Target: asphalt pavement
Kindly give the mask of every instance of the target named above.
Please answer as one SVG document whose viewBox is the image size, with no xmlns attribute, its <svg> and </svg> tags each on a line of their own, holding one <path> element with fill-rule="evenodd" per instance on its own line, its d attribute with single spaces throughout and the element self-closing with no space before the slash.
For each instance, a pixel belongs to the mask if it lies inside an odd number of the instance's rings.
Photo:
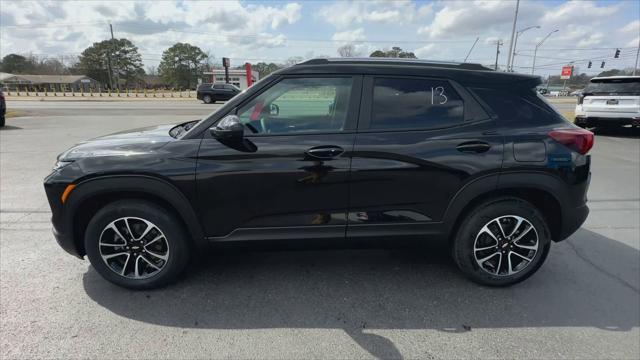
<svg viewBox="0 0 640 360">
<path fill-rule="evenodd" d="M 584 226 L 566 241 L 553 245 L 546 263 L 531 279 L 510 288 L 486 288 L 464 279 L 444 253 L 395 250 L 264 251 L 250 248 L 215 251 L 188 269 L 179 283 L 160 290 L 133 292 L 119 288 L 101 279 L 86 260 L 75 259 L 59 248 L 51 234 L 50 214 L 41 182 L 53 165 L 56 155 L 81 140 L 129 128 L 184 121 L 201 117 L 218 107 L 197 102 L 43 102 L 9 101 L 9 109 L 15 109 L 25 116 L 7 119 L 8 126 L 0 130 L 0 358 L 351 358 L 640 358 L 640 133 L 624 129 L 597 133 L 592 156 L 592 183 L 589 193 L 591 213 Z"/>
</svg>

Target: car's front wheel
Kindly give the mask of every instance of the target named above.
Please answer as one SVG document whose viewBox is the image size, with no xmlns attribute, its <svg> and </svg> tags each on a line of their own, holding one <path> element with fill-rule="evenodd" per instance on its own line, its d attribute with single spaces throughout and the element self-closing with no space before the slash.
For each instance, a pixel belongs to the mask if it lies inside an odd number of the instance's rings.
<svg viewBox="0 0 640 360">
<path fill-rule="evenodd" d="M 89 223 L 85 233 L 85 249 L 91 264 L 100 275 L 112 283 L 131 289 L 145 289 L 156 288 L 167 284 L 176 279 L 185 268 L 189 257 L 189 245 L 188 236 L 183 227 L 173 214 L 158 205 L 146 201 L 136 200 L 121 200 L 109 204 L 96 213 Z"/>
<path fill-rule="evenodd" d="M 474 281 L 484 285 L 497 286 L 506 286 L 514 284 L 527 278 L 537 271 L 546 258 L 550 247 L 550 232 L 544 218 L 534 206 L 523 200 L 515 198 L 501 198 L 484 203 L 470 212 L 459 228 L 453 244 L 453 255 L 455 261 L 464 274 Z"/>
<path fill-rule="evenodd" d="M 211 95 L 204 95 L 203 98 L 203 102 L 207 104 L 210 104 L 214 102 L 214 101 Z"/>
</svg>

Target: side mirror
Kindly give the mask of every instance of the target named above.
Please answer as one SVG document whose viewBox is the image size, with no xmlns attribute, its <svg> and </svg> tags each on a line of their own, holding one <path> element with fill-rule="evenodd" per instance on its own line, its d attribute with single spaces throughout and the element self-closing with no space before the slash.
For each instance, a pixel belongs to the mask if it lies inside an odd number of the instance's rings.
<svg viewBox="0 0 640 360">
<path fill-rule="evenodd" d="M 273 104 L 270 104 L 270 114 L 271 116 L 275 116 L 279 115 L 279 106 L 275 104 L 271 103 Z"/>
<path fill-rule="evenodd" d="M 234 115 L 227 115 L 222 119 L 213 127 L 210 130 L 211 134 L 218 139 L 242 139 L 244 134 L 244 127 L 240 120 L 238 116 Z"/>
</svg>

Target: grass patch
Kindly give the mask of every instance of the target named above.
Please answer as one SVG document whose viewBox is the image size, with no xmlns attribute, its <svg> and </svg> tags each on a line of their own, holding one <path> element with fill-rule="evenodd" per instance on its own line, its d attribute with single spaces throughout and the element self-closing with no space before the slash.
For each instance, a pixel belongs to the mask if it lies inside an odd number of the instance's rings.
<svg viewBox="0 0 640 360">
<path fill-rule="evenodd" d="M 5 118 L 12 118 L 17 117 L 24 116 L 24 113 L 19 111 L 13 110 L 7 110 L 6 115 L 5 113 Z"/>
<path fill-rule="evenodd" d="M 561 111 L 560 113 L 568 120 L 572 122 L 576 121 L 575 120 L 575 112 L 571 110 L 567 110 L 565 111 Z"/>
</svg>

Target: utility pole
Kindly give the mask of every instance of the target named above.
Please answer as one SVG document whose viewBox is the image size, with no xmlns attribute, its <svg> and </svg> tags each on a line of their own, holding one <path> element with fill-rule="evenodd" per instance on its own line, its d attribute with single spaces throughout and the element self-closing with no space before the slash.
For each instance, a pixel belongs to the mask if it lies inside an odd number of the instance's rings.
<svg viewBox="0 0 640 360">
<path fill-rule="evenodd" d="M 632 75 L 633 77 L 634 75 L 635 77 L 638 66 L 639 57 L 640 53 L 640 38 L 639 40 L 638 47 L 636 55 L 636 59 L 635 64 Z"/>
<path fill-rule="evenodd" d="M 496 70 L 498 70 L 498 59 L 500 51 L 500 46 L 504 44 L 503 43 L 501 40 L 497 40 L 496 43 L 497 48 L 496 52 L 495 69 Z"/>
<path fill-rule="evenodd" d="M 511 67 L 511 62 L 513 51 L 514 40 L 518 15 L 519 5 L 520 0 L 517 0 L 516 5 L 511 35 L 510 41 L 510 45 L 508 55 L 507 69 L 508 71 Z"/>
<path fill-rule="evenodd" d="M 470 49 L 463 62 L 467 63 L 466 62 L 475 46 L 479 40 L 479 37 L 477 37 L 474 43 Z"/>
<path fill-rule="evenodd" d="M 116 52 L 115 51 L 114 47 L 115 45 L 115 41 L 114 37 L 112 24 L 110 22 L 109 27 L 110 25 L 110 29 L 112 44 L 112 51 Z M 119 84 L 119 80 L 118 71 L 117 71 L 115 73 L 116 88 L 119 90 L 120 88 Z M 113 83 L 111 85 L 113 88 Z M 116 71 L 117 69 L 117 67 L 116 66 Z"/>
<path fill-rule="evenodd" d="M 113 90 L 113 78 L 112 80 L 113 71 L 111 57 L 112 56 L 111 51 L 111 45 L 107 53 L 108 71 L 109 87 L 110 91 Z M 113 34 L 112 37 L 113 39 Z"/>
</svg>

